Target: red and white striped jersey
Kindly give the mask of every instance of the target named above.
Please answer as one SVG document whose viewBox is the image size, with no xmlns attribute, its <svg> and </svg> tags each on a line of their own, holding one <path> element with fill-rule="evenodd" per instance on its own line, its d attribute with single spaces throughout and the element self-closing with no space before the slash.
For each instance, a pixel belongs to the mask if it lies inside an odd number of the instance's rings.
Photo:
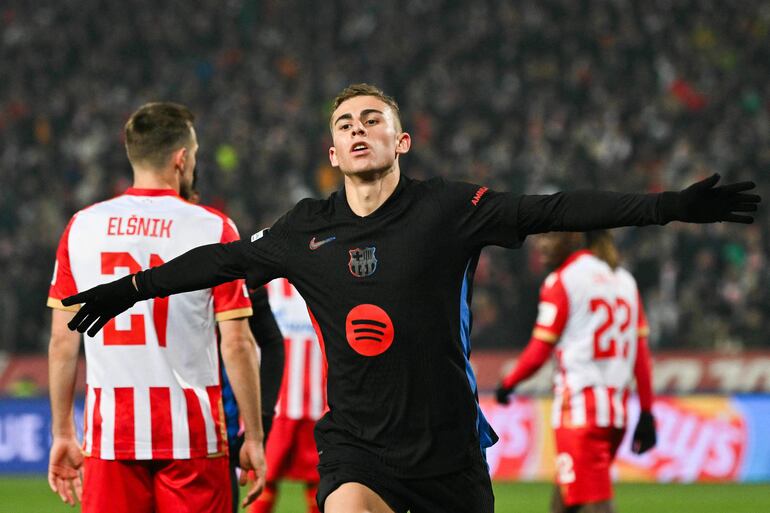
<svg viewBox="0 0 770 513">
<path fill-rule="evenodd" d="M 270 305 L 276 320 L 284 337 L 285 351 L 285 363 L 282 383 L 275 411 L 276 417 L 318 420 L 327 409 L 324 358 L 304 300 L 292 284 L 282 277 L 272 281 L 267 285 Z"/>
<path fill-rule="evenodd" d="M 626 423 L 626 405 L 637 352 L 638 337 L 647 335 L 646 320 L 635 280 L 628 271 L 621 268 L 613 269 L 606 263 L 585 249 L 572 254 L 559 268 L 548 276 L 541 287 L 539 309 L 533 337 L 546 342 L 557 343 L 556 352 L 557 366 L 554 377 L 553 427 L 606 426 L 624 427 Z"/>
<path fill-rule="evenodd" d="M 243 281 L 239 280 L 214 288 L 140 302 L 108 323 L 95 337 L 85 336 L 87 380 L 84 445 L 86 454 L 103 459 L 184 459 L 226 452 L 226 438 L 221 396 L 215 322 L 251 316 L 251 304 Z M 73 216 L 60 241 L 47 305 L 56 309 L 77 310 L 62 306 L 61 299 L 145 268 L 156 266 L 200 245 L 238 240 L 237 230 L 231 220 L 216 210 L 191 204 L 181 199 L 173 190 L 131 189 L 122 195 L 82 210 Z"/>
</svg>

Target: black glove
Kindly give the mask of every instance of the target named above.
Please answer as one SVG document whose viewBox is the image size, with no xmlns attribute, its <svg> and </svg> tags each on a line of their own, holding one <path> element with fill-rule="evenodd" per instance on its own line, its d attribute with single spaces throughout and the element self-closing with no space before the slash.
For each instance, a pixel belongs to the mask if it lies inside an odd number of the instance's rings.
<svg viewBox="0 0 770 513">
<path fill-rule="evenodd" d="M 656 437 L 655 420 L 651 412 L 645 411 L 641 411 L 639 419 L 632 440 L 632 451 L 637 454 L 642 454 L 652 448 L 656 445 Z"/>
<path fill-rule="evenodd" d="M 69 329 L 84 333 L 88 328 L 88 335 L 93 337 L 109 320 L 131 307 L 138 301 L 144 299 L 132 282 L 133 274 L 112 282 L 100 285 L 62 300 L 63 306 L 69 306 L 84 303 L 80 309 L 68 324 Z"/>
<path fill-rule="evenodd" d="M 497 402 L 502 405 L 508 405 L 510 402 L 510 395 L 513 391 L 513 388 L 504 386 L 501 384 L 495 389 L 495 398 Z"/>
<path fill-rule="evenodd" d="M 741 182 L 723 186 L 715 187 L 720 178 L 720 174 L 714 174 L 708 178 L 694 184 L 679 192 L 662 192 L 660 203 L 660 212 L 665 222 L 675 220 L 696 223 L 706 223 L 726 221 L 748 224 L 753 222 L 753 215 L 740 215 L 735 212 L 755 212 L 762 197 L 755 194 L 749 194 L 742 192 L 756 188 L 754 182 Z"/>
</svg>

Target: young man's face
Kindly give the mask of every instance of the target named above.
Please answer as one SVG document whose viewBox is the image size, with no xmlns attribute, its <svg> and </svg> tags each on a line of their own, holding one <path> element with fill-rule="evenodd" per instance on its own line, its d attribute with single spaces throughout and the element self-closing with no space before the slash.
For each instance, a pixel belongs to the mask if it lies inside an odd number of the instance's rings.
<svg viewBox="0 0 770 513">
<path fill-rule="evenodd" d="M 384 171 L 393 167 L 398 155 L 408 152 L 410 145 L 410 138 L 408 134 L 401 132 L 391 107 L 376 97 L 370 96 L 357 96 L 344 101 L 332 114 L 332 128 L 333 145 L 329 150 L 329 156 L 332 166 L 339 167 L 344 175 L 364 175 Z"/>
</svg>

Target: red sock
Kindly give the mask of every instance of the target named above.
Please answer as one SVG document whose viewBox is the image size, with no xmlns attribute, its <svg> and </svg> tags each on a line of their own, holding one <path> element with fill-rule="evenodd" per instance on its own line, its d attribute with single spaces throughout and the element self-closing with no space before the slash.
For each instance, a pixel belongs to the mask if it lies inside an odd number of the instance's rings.
<svg viewBox="0 0 770 513">
<path fill-rule="evenodd" d="M 249 513 L 272 513 L 275 505 L 276 497 L 276 484 L 271 482 L 266 484 L 264 489 L 257 499 L 250 507 Z"/>
</svg>

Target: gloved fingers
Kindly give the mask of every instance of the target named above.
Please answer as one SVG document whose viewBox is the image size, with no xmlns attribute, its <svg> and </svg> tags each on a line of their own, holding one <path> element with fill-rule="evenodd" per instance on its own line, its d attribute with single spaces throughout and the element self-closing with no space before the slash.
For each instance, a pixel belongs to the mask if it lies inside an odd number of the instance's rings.
<svg viewBox="0 0 770 513">
<path fill-rule="evenodd" d="M 757 185 L 751 181 L 745 181 L 743 182 L 739 182 L 723 186 L 716 188 L 722 193 L 728 193 L 730 194 L 735 193 L 739 193 L 748 190 L 754 189 Z"/>
<path fill-rule="evenodd" d="M 636 454 L 642 454 L 647 451 L 654 447 L 656 442 L 655 437 L 643 436 L 635 436 L 632 442 L 632 452 Z"/>
<path fill-rule="evenodd" d="M 738 203 L 730 207 L 730 211 L 743 212 L 753 212 L 758 210 L 758 205 L 755 203 Z"/>
<path fill-rule="evenodd" d="M 88 335 L 92 337 L 96 336 L 96 335 L 112 317 L 108 315 L 102 315 L 101 317 L 97 318 L 96 322 L 91 327 L 88 331 Z"/>
<path fill-rule="evenodd" d="M 637 454 L 642 454 L 653 448 L 655 444 L 655 440 L 649 439 L 651 440 L 642 440 L 640 441 L 638 449 Z"/>
<path fill-rule="evenodd" d="M 72 306 L 72 305 L 85 303 L 92 298 L 92 290 L 89 290 L 70 296 L 61 300 L 61 301 L 64 306 Z"/>
<path fill-rule="evenodd" d="M 730 199 L 733 203 L 750 204 L 757 204 L 761 202 L 761 196 L 755 194 L 735 193 Z"/>
<path fill-rule="evenodd" d="M 495 398 L 498 403 L 502 405 L 508 405 L 510 402 L 510 396 L 512 392 L 512 389 L 508 389 L 503 387 L 500 387 L 495 390 Z"/>
<path fill-rule="evenodd" d="M 68 328 L 71 330 L 76 330 L 82 333 L 85 330 L 87 326 L 81 330 L 80 327 L 91 313 L 92 307 L 89 303 L 86 303 L 75 315 L 68 323 Z"/>
<path fill-rule="evenodd" d="M 85 333 L 88 328 L 99 318 L 99 314 L 95 313 L 89 313 L 84 319 L 77 327 L 77 331 L 81 333 Z"/>
<path fill-rule="evenodd" d="M 725 215 L 722 220 L 723 221 L 738 223 L 745 224 L 751 224 L 754 222 L 754 218 L 751 216 L 742 215 L 734 214 L 730 213 Z"/>
</svg>

